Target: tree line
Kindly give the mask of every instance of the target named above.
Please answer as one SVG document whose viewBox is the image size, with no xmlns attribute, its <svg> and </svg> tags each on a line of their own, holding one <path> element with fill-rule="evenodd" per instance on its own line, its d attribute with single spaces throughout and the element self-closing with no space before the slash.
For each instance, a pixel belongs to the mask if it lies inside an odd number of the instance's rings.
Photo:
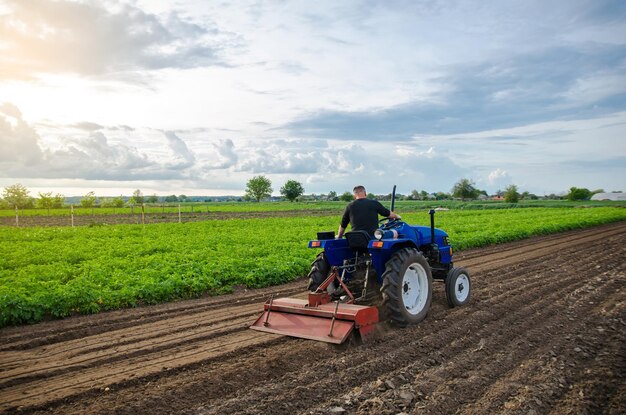
<svg viewBox="0 0 626 415">
<path fill-rule="evenodd" d="M 466 200 L 485 199 L 490 197 L 510 203 L 516 203 L 520 200 L 529 200 L 540 199 L 537 195 L 526 192 L 519 192 L 518 187 L 512 184 L 490 196 L 485 190 L 479 190 L 471 179 L 464 178 L 456 182 L 449 193 L 443 192 L 428 193 L 424 190 L 419 191 L 414 189 L 407 195 L 399 194 L 395 195 L 398 200 L 442 200 L 457 199 Z M 11 209 L 16 208 L 23 209 L 34 208 L 49 209 L 62 208 L 65 204 L 66 197 L 61 194 L 50 192 L 43 193 L 39 192 L 37 197 L 31 197 L 28 188 L 18 183 L 4 188 L 0 202 L 0 209 Z M 140 189 L 136 189 L 130 197 L 98 197 L 92 190 L 80 198 L 79 206 L 86 208 L 101 207 L 119 208 L 144 204 L 188 202 L 193 200 L 184 194 L 178 195 L 159 196 L 155 195 L 145 196 Z M 315 195 L 304 195 L 305 191 L 303 184 L 295 180 L 287 180 L 280 189 L 280 193 L 283 198 L 292 202 L 299 200 L 319 200 L 351 202 L 354 196 L 350 190 L 338 195 L 336 191 L 331 191 L 327 194 Z M 237 200 L 258 202 L 270 198 L 273 191 L 271 180 L 265 176 L 259 175 L 253 177 L 247 181 L 244 197 Z M 571 187 L 566 195 L 548 195 L 541 197 L 545 199 L 589 200 L 594 194 L 604 192 L 604 189 L 590 190 L 586 188 Z M 366 196 L 371 199 L 384 200 L 391 200 L 391 194 L 379 195 L 370 193 Z"/>
</svg>

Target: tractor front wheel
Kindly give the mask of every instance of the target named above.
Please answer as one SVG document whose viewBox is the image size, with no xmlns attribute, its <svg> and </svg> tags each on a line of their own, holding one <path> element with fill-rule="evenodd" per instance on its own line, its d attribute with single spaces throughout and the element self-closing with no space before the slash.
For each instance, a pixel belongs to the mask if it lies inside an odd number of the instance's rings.
<svg viewBox="0 0 626 415">
<path fill-rule="evenodd" d="M 309 281 L 308 287 L 309 291 L 314 291 L 318 288 L 321 283 L 325 281 L 329 274 L 330 270 L 330 266 L 326 257 L 325 252 L 320 252 L 314 261 L 311 265 L 311 270 L 308 275 Z"/>
<path fill-rule="evenodd" d="M 415 248 L 406 248 L 399 251 L 387 262 L 385 271 L 382 277 L 383 283 L 381 290 L 383 298 L 383 311 L 387 314 L 387 318 L 394 324 L 402 327 L 422 321 L 426 316 L 430 307 L 432 296 L 432 276 L 430 267 L 426 259 Z"/>
<path fill-rule="evenodd" d="M 469 302 L 471 295 L 471 282 L 469 273 L 465 268 L 459 267 L 455 267 L 450 270 L 446 279 L 445 285 L 447 301 L 450 307 L 455 307 L 464 305 Z"/>
</svg>

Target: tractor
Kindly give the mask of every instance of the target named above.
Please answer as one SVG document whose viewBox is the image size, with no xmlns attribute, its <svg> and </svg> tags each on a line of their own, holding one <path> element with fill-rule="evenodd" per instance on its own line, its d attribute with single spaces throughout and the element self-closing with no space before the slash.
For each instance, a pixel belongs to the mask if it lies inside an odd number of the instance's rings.
<svg viewBox="0 0 626 415">
<path fill-rule="evenodd" d="M 324 250 L 317 255 L 309 274 L 308 298 L 272 298 L 265 303 L 263 313 L 251 327 L 256 330 L 339 344 L 344 343 L 354 332 L 363 342 L 371 338 L 377 323 L 387 321 L 392 325 L 402 327 L 419 323 L 427 316 L 432 300 L 433 279 L 444 283 L 447 302 L 450 307 L 462 306 L 470 300 L 471 284 L 469 272 L 461 267 L 453 267 L 452 248 L 445 232 L 435 227 L 435 210 L 429 210 L 430 226 L 420 226 L 410 225 L 399 219 L 382 219 L 372 238 L 366 231 L 345 232 L 345 238 L 336 239 L 334 232 L 318 232 L 317 239 L 309 241 L 308 247 Z M 395 185 L 392 192 L 391 211 L 395 203 Z"/>
</svg>

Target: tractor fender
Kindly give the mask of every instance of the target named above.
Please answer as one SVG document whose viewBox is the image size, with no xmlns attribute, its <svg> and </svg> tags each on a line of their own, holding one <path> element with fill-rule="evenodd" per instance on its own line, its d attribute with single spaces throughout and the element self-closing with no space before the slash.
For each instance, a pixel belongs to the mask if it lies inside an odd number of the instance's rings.
<svg viewBox="0 0 626 415">
<path fill-rule="evenodd" d="M 412 248 L 419 249 L 413 240 L 405 238 L 392 239 L 394 240 L 384 239 L 380 241 L 373 240 L 369 243 L 368 247 L 377 276 L 379 280 L 379 284 L 382 284 L 381 276 L 382 276 L 385 270 L 386 264 L 397 251 L 406 248 Z M 382 247 L 377 247 L 375 242 L 382 242 Z"/>
<path fill-rule="evenodd" d="M 340 239 L 314 240 L 309 241 L 308 247 L 316 249 L 324 249 L 329 265 L 334 266 L 338 266 L 342 265 L 344 260 L 347 259 L 353 258 L 354 254 L 352 250 L 349 247 L 346 239 Z"/>
</svg>

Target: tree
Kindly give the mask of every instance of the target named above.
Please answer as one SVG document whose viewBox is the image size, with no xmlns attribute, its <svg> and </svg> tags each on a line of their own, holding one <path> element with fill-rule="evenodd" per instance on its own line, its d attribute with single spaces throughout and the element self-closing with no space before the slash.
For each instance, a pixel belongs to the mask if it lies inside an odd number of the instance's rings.
<svg viewBox="0 0 626 415">
<path fill-rule="evenodd" d="M 329 191 L 327 198 L 331 201 L 335 201 L 339 200 L 336 192 L 334 191 Z"/>
<path fill-rule="evenodd" d="M 62 208 L 64 201 L 64 195 L 58 194 L 53 196 L 52 192 L 43 193 L 39 192 L 39 198 L 37 201 L 37 206 L 41 208 L 47 209 L 49 215 L 51 208 Z"/>
<path fill-rule="evenodd" d="M 592 196 L 599 193 L 605 193 L 604 189 L 600 188 L 598 189 L 592 190 L 591 192 L 591 196 Z"/>
<path fill-rule="evenodd" d="M 122 196 L 120 195 L 112 200 L 113 207 L 117 208 L 121 208 L 124 207 L 124 200 Z"/>
<path fill-rule="evenodd" d="M 545 195 L 544 197 L 545 199 L 552 200 L 562 200 L 565 198 L 557 194 L 552 193 L 548 195 Z"/>
<path fill-rule="evenodd" d="M 464 200 L 469 199 L 477 199 L 479 192 L 475 187 L 475 183 L 471 180 L 467 179 L 460 179 L 454 186 L 452 190 L 452 195 L 457 198 L 460 198 Z"/>
<path fill-rule="evenodd" d="M 143 195 L 140 189 L 138 189 L 134 191 L 133 194 L 132 198 L 133 198 L 135 203 L 133 204 L 143 204 L 145 200 Z"/>
<path fill-rule="evenodd" d="M 340 201 L 349 202 L 353 200 L 353 195 L 351 192 L 347 191 L 342 194 L 339 196 Z"/>
<path fill-rule="evenodd" d="M 271 186 L 271 181 L 263 175 L 258 175 L 260 176 L 255 176 L 248 181 L 246 185 L 246 196 L 251 199 L 255 200 L 259 203 L 261 199 L 271 196 L 273 190 Z"/>
<path fill-rule="evenodd" d="M 175 202 L 179 201 L 178 200 L 178 197 L 175 195 L 170 195 L 165 197 L 164 201 L 168 203 Z"/>
<path fill-rule="evenodd" d="M 293 180 L 288 180 L 280 190 L 280 193 L 285 197 L 291 202 L 295 201 L 295 199 L 302 195 L 304 191 L 302 184 L 297 181 Z"/>
<path fill-rule="evenodd" d="M 97 199 L 94 191 L 90 191 L 85 195 L 81 198 L 80 203 L 81 207 L 87 208 L 91 208 L 95 206 L 97 201 Z"/>
<path fill-rule="evenodd" d="M 189 201 L 187 196 L 183 194 L 182 194 L 178 196 L 178 201 L 181 202 L 185 202 Z"/>
<path fill-rule="evenodd" d="M 146 198 L 146 203 L 158 203 L 159 200 L 156 194 L 154 194 Z"/>
<path fill-rule="evenodd" d="M 519 201 L 520 195 L 519 195 L 517 186 L 513 184 L 507 186 L 504 193 L 504 198 L 505 202 L 510 203 L 516 203 Z"/>
<path fill-rule="evenodd" d="M 592 192 L 585 188 L 581 188 L 571 187 L 569 192 L 567 196 L 567 199 L 571 201 L 582 200 L 588 200 L 592 197 Z"/>
<path fill-rule="evenodd" d="M 372 193 L 368 193 L 366 197 L 367 199 L 376 200 L 376 195 Z M 351 198 L 352 200 L 352 195 L 350 196 Z"/>
<path fill-rule="evenodd" d="M 438 200 L 446 200 L 451 198 L 449 194 L 444 192 L 439 192 L 435 193 L 435 199 Z"/>
<path fill-rule="evenodd" d="M 16 207 L 21 209 L 26 208 L 31 208 L 33 205 L 33 201 L 29 194 L 29 189 L 18 183 L 13 185 L 6 187 L 3 192 L 3 198 L 8 205 L 12 208 Z"/>
<path fill-rule="evenodd" d="M 124 201 L 122 198 L 122 206 L 115 206 L 117 199 L 121 199 L 121 197 L 115 197 L 117 198 L 109 197 L 104 197 L 100 199 L 100 206 L 103 207 L 109 208 L 114 207 L 123 207 L 124 205 Z"/>
</svg>

